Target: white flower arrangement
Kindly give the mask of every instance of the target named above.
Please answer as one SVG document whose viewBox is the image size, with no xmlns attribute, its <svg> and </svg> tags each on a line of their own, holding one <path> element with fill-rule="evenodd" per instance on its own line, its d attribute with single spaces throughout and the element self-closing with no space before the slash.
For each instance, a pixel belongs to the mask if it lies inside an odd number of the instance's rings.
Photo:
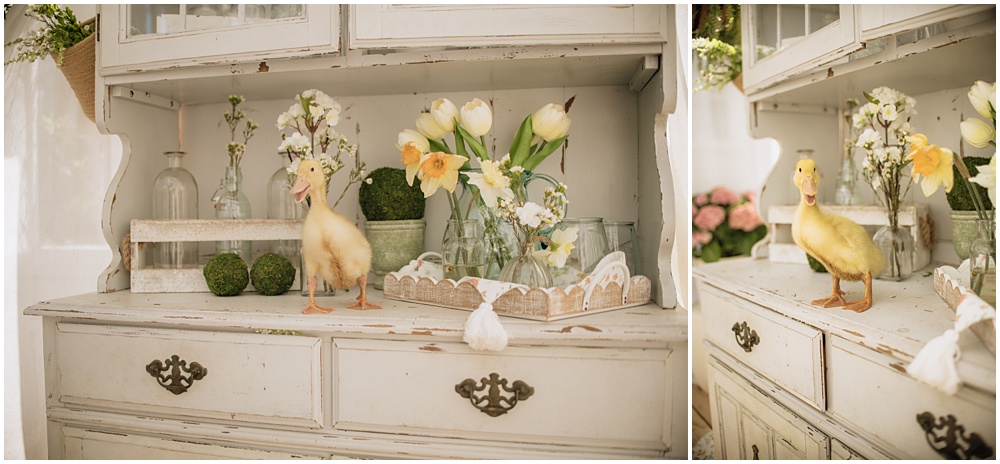
<svg viewBox="0 0 1000 464">
<path fill-rule="evenodd" d="M 577 235 L 558 231 L 549 239 L 538 236 L 542 230 L 556 225 L 563 219 L 564 207 L 568 202 L 565 194 L 567 186 L 560 182 L 556 188 L 548 187 L 544 193 L 544 201 L 542 205 L 533 202 L 520 200 L 517 196 L 497 198 L 497 211 L 500 218 L 512 225 L 517 237 L 523 254 L 531 253 L 551 266 L 559 268 L 563 267 Z M 539 241 L 547 242 L 549 246 L 544 250 L 534 250 L 535 243 Z M 501 162 L 501 168 L 510 171 L 509 160 L 505 157 L 506 162 Z M 520 181 L 515 177 L 514 182 Z"/>
<path fill-rule="evenodd" d="M 254 131 L 260 127 L 246 116 L 245 112 L 241 109 L 239 109 L 239 105 L 245 102 L 244 96 L 228 95 L 228 101 L 231 105 L 231 109 L 224 112 L 224 120 L 230 129 L 231 139 L 227 144 L 227 152 L 230 160 L 229 166 L 235 168 L 239 166 L 246 149 L 246 143 L 252 138 Z M 240 122 L 246 118 L 246 122 L 241 134 L 243 139 L 242 143 L 236 141 L 237 137 L 237 130 L 240 126 Z"/>
<path fill-rule="evenodd" d="M 852 118 L 853 127 L 862 131 L 854 145 L 865 150 L 866 156 L 862 164 L 864 178 L 873 189 L 879 202 L 889 210 L 890 221 L 894 221 L 901 201 L 906 195 L 913 181 L 908 175 L 904 186 L 903 180 L 904 172 L 903 168 L 911 162 L 905 155 L 908 142 L 906 138 L 916 132 L 909 123 L 910 116 L 915 114 L 915 99 L 893 89 L 883 86 L 864 94 L 868 102 L 857 109 Z"/>
<path fill-rule="evenodd" d="M 336 131 L 334 127 L 339 123 L 342 110 L 340 103 L 317 88 L 304 91 L 295 97 L 295 101 L 286 112 L 280 113 L 275 124 L 281 133 L 282 139 L 278 149 L 287 153 L 290 163 L 287 168 L 289 188 L 293 183 L 298 167 L 302 159 L 315 159 L 319 161 L 323 169 L 328 189 L 333 175 L 340 171 L 345 165 L 341 157 L 345 155 L 354 160 L 354 167 L 350 172 L 348 182 L 340 196 L 333 206 L 335 208 L 352 184 L 363 181 L 366 174 L 364 162 L 357 158 L 357 146 L 348 142 L 345 136 Z"/>
</svg>

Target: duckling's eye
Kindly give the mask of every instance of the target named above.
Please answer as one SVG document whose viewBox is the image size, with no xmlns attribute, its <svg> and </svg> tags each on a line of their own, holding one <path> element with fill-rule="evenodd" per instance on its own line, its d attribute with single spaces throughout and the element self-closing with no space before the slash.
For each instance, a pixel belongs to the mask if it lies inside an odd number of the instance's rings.
<svg viewBox="0 0 1000 464">
<path fill-rule="evenodd" d="M 798 168 L 798 172 L 802 172 L 802 169 L 800 168 Z"/>
<path fill-rule="evenodd" d="M 310 168 L 310 171 L 313 172 L 315 171 L 315 168 Z M 801 169 L 800 170 L 801 172 Z"/>
</svg>

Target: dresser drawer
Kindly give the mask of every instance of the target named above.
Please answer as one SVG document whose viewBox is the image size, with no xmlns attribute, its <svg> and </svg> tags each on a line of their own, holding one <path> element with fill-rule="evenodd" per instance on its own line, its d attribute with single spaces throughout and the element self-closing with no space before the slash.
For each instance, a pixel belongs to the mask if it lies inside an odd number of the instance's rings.
<svg viewBox="0 0 1000 464">
<path fill-rule="evenodd" d="M 830 440 L 827 436 L 779 403 L 753 386 L 714 357 L 709 355 L 709 386 L 712 402 L 713 428 L 716 432 L 716 459 L 766 460 L 771 459 L 827 459 Z"/>
<path fill-rule="evenodd" d="M 832 337 L 828 358 L 830 369 L 828 380 L 830 390 L 829 413 L 847 422 L 891 447 L 899 458 L 920 459 L 943 458 L 929 444 L 928 437 L 920 423 L 924 420 L 934 437 L 945 437 L 950 432 L 955 433 L 963 426 L 966 439 L 975 434 L 984 441 L 981 458 L 995 457 L 996 418 L 994 397 L 964 387 L 956 396 L 949 396 L 916 381 L 903 372 L 904 363 L 888 356 L 862 347 L 837 337 Z M 959 437 L 958 445 L 968 450 L 969 442 Z M 953 426 L 943 425 L 950 415 L 954 418 Z"/>
<path fill-rule="evenodd" d="M 321 339 L 312 337 L 192 331 L 58 323 L 56 343 L 59 401 L 64 403 L 163 414 L 228 419 L 319 428 L 323 421 L 322 408 Z M 184 368 L 170 366 L 173 354 L 185 363 Z M 204 368 L 204 374 L 199 380 L 195 374 L 194 362 Z M 159 379 L 149 372 L 158 372 L 157 361 L 163 366 Z M 178 378 L 171 377 L 175 370 Z"/>
<path fill-rule="evenodd" d="M 815 328 L 783 316 L 765 308 L 708 285 L 700 285 L 700 295 L 706 337 L 727 353 L 820 410 L 824 410 L 826 406 L 824 383 L 823 344 L 823 333 Z"/>
<path fill-rule="evenodd" d="M 239 447 L 228 445 L 224 446 L 194 442 L 186 439 L 180 440 L 137 435 L 126 431 L 110 431 L 94 430 L 69 426 L 62 426 L 64 459 L 77 460 L 212 460 L 256 459 L 277 460 L 302 459 L 321 459 L 325 456 L 297 454 Z"/>
<path fill-rule="evenodd" d="M 669 447 L 671 404 L 675 388 L 684 388 L 687 380 L 667 378 L 676 357 L 668 349 L 625 349 L 546 347 L 508 347 L 500 353 L 474 352 L 464 344 L 335 339 L 336 402 L 336 428 L 340 429 L 537 443 L 614 447 L 663 451 Z M 491 415 L 481 411 L 457 391 L 460 384 L 468 383 L 475 396 L 487 397 L 492 389 L 481 382 L 495 373 L 511 391 L 522 385 L 521 393 L 532 392 L 515 401 L 501 402 Z M 494 391 L 504 398 L 517 397 L 499 384 Z M 484 407 L 490 402 L 485 398 L 480 404 Z"/>
</svg>

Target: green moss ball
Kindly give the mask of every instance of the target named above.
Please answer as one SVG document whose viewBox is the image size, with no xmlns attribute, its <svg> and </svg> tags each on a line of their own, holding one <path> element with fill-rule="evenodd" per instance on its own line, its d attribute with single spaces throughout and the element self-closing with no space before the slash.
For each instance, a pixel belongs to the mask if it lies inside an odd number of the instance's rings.
<svg viewBox="0 0 1000 464">
<path fill-rule="evenodd" d="M 295 277 L 296 271 L 290 261 L 285 257 L 281 255 L 273 253 L 268 253 L 257 258 L 253 264 L 250 273 L 250 277 L 253 285 L 259 293 L 268 296 L 283 294 L 291 288 Z"/>
<path fill-rule="evenodd" d="M 420 188 L 420 181 L 415 178 L 412 186 L 407 184 L 405 170 L 397 168 L 381 167 L 371 172 L 359 188 L 359 201 L 361 209 L 367 220 L 372 221 L 399 220 L 412 220 L 424 218 L 425 200 L 424 195 Z"/>
<path fill-rule="evenodd" d="M 810 268 L 816 272 L 823 273 L 828 272 L 824 265 L 813 257 L 807 253 L 807 258 Z"/>
<path fill-rule="evenodd" d="M 219 296 L 234 296 L 240 294 L 247 286 L 249 282 L 249 277 L 247 265 L 239 256 L 233 253 L 225 253 L 214 256 L 206 265 L 203 272 L 207 285 L 212 293 Z"/>
<path fill-rule="evenodd" d="M 953 170 L 954 184 L 951 191 L 946 193 L 946 198 L 952 211 L 975 211 L 975 203 L 969 189 L 970 184 L 960 173 L 957 167 L 953 164 L 952 168 Z M 991 158 L 973 157 L 963 157 L 964 164 L 972 177 L 976 176 L 979 171 L 979 167 L 989 164 Z M 971 183 L 972 188 L 978 192 L 987 210 L 993 209 L 992 203 L 988 196 L 987 189 L 975 183 Z"/>
</svg>

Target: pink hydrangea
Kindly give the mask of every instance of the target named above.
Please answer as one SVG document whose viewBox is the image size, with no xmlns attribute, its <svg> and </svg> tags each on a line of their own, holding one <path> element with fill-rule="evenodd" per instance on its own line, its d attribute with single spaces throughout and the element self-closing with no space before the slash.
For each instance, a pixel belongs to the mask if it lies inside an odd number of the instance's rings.
<svg viewBox="0 0 1000 464">
<path fill-rule="evenodd" d="M 726 215 L 725 209 L 716 205 L 708 205 L 701 208 L 693 220 L 694 225 L 705 231 L 712 232 L 721 224 L 725 221 Z"/>
<path fill-rule="evenodd" d="M 747 191 L 743 193 L 743 196 L 749 200 L 751 202 L 755 203 L 756 201 L 757 196 L 757 192 L 753 191 Z"/>
<path fill-rule="evenodd" d="M 709 243 L 712 239 L 712 234 L 708 232 L 700 230 L 696 230 L 692 232 L 692 246 L 704 245 Z"/>
<path fill-rule="evenodd" d="M 723 187 L 717 187 L 710 192 L 710 199 L 712 203 L 722 205 L 728 205 L 737 203 L 741 200 L 739 195 L 727 188 Z"/>
<path fill-rule="evenodd" d="M 730 211 L 728 223 L 732 229 L 745 231 L 749 232 L 757 228 L 762 223 L 760 218 L 753 203 L 747 202 L 735 207 Z"/>
<path fill-rule="evenodd" d="M 705 194 L 700 194 L 695 197 L 694 202 L 695 206 L 700 206 L 704 205 L 709 202 L 708 201 L 708 196 Z"/>
<path fill-rule="evenodd" d="M 693 204 L 692 205 L 692 218 L 693 218 L 698 215 L 697 214 L 699 210 L 698 206 Z"/>
</svg>

